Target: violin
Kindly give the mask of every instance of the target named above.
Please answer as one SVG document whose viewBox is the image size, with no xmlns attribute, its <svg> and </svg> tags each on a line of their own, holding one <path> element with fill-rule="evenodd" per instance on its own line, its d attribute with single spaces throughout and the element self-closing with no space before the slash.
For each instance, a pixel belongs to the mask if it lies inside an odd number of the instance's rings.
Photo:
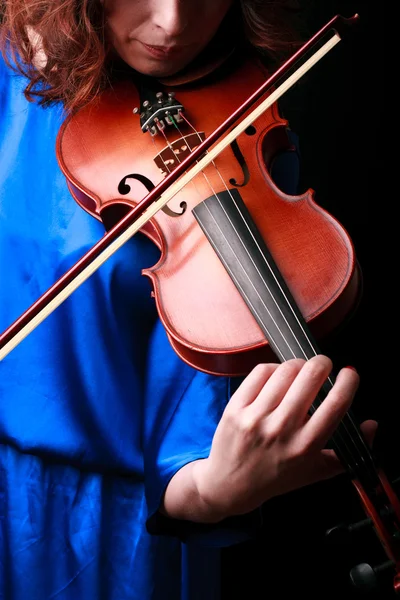
<svg viewBox="0 0 400 600">
<path fill-rule="evenodd" d="M 160 250 L 159 263 L 142 271 L 151 280 L 154 302 L 173 349 L 185 362 L 197 369 L 217 375 L 245 375 L 259 362 L 311 357 L 319 353 L 316 341 L 337 328 L 357 308 L 361 292 L 361 275 L 351 239 L 341 224 L 315 202 L 312 189 L 296 197 L 281 192 L 269 174 L 274 157 L 291 147 L 286 131 L 289 122 L 279 115 L 277 100 L 342 39 L 340 35 L 358 20 L 358 14 L 348 20 L 338 15 L 325 25 L 271 76 L 257 56 L 234 53 L 202 77 L 177 82 L 162 82 L 143 77 L 121 81 L 84 108 L 67 117 L 58 133 L 56 155 L 73 197 L 84 210 L 103 223 L 107 232 L 104 237 L 0 336 L 0 358 L 4 358 L 27 335 L 133 235 L 140 231 L 154 242 Z M 385 567 L 393 572 L 393 590 L 400 595 L 400 502 L 351 415 L 347 414 L 332 438 L 332 446 L 349 473 L 367 515 L 386 554 Z M 351 572 L 355 584 L 371 577 L 375 571 L 362 565 Z M 315 411 L 333 385 L 333 378 L 327 379 L 310 412 Z"/>
</svg>

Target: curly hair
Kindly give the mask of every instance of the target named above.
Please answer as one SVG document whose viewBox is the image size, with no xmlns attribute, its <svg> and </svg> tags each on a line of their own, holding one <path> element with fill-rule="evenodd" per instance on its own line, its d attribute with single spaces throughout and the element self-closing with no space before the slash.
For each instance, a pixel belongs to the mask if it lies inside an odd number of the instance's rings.
<svg viewBox="0 0 400 600">
<path fill-rule="evenodd" d="M 0 49 L 8 65 L 26 77 L 28 81 L 24 91 L 26 98 L 30 101 L 36 100 L 44 106 L 61 100 L 67 109 L 74 110 L 81 107 L 95 97 L 108 84 L 107 59 L 110 50 L 105 33 L 105 19 L 102 3 L 98 0 L 0 0 Z M 296 30 L 289 17 L 296 12 L 292 0 L 236 0 L 242 19 L 242 29 L 245 39 L 256 48 L 272 56 L 282 54 L 288 47 L 296 46 Z"/>
</svg>

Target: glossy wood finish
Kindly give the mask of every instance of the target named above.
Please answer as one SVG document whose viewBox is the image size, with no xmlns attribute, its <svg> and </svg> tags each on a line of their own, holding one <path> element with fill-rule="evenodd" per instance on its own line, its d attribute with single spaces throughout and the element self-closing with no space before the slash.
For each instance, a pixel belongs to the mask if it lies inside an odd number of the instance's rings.
<svg viewBox="0 0 400 600">
<path fill-rule="evenodd" d="M 174 349 L 186 362 L 203 371 L 219 374 L 245 374 L 258 362 L 275 358 L 263 334 L 195 220 L 191 209 L 214 193 L 237 186 L 229 182 L 243 183 L 245 176 L 243 169 L 231 149 L 218 155 L 214 166 L 206 167 L 205 176 L 199 176 L 169 203 L 169 208 L 178 214 L 182 202 L 188 203 L 184 215 L 172 217 L 161 211 L 146 225 L 144 231 L 160 249 L 161 257 L 156 265 L 144 269 L 143 273 L 151 279 L 158 311 Z M 275 104 L 254 123 L 255 129 L 239 136 L 237 142 L 249 173 L 247 184 L 237 188 L 270 250 L 302 313 L 316 337 L 321 337 L 339 325 L 357 302 L 360 284 L 352 243 L 347 233 L 338 221 L 316 204 L 313 191 L 294 197 L 282 193 L 271 180 L 268 169 L 274 156 L 288 145 L 285 133 L 286 121 L 282 119 Z M 110 227 L 116 219 L 148 194 L 148 189 L 138 181 L 126 180 L 132 190 L 126 195 L 118 193 L 118 184 L 128 173 L 144 176 L 155 185 L 165 176 L 157 164 L 156 157 L 169 150 L 164 137 L 159 134 L 154 137 L 141 131 L 139 119 L 131 110 L 140 103 L 137 90 L 132 82 L 125 81 L 101 96 L 100 101 L 79 112 L 64 123 L 57 140 L 57 157 L 75 198 L 84 209 Z M 268 75 L 262 66 L 253 60 L 245 59 L 232 70 L 220 69 L 206 85 L 195 83 L 164 90 L 173 92 L 185 108 L 185 116 L 194 128 L 207 136 L 255 90 L 261 85 Z M 180 137 L 194 132 L 186 123 L 165 129 L 169 143 L 179 145 Z"/>
</svg>

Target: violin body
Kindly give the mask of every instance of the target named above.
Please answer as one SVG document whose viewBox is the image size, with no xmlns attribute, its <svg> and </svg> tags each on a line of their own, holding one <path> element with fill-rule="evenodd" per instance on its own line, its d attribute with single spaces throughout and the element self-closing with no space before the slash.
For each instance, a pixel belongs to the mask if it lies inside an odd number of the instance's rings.
<svg viewBox="0 0 400 600">
<path fill-rule="evenodd" d="M 238 191 L 268 247 L 302 314 L 316 337 L 320 338 L 335 329 L 356 306 L 360 291 L 360 277 L 351 240 L 343 227 L 314 201 L 312 189 L 299 196 L 288 196 L 277 187 L 270 176 L 270 167 L 275 156 L 290 147 L 286 131 L 288 122 L 281 117 L 276 102 L 225 151 L 210 166 L 172 199 L 167 210 L 160 210 L 141 230 L 161 249 L 158 264 L 143 269 L 143 274 L 150 278 L 158 312 L 174 349 L 187 363 L 206 372 L 224 375 L 244 375 L 259 362 L 277 360 L 267 340 L 192 214 L 193 208 L 206 199 L 229 188 Z M 57 157 L 75 200 L 109 229 L 133 207 L 230 114 L 269 77 L 265 67 L 254 57 L 236 57 L 234 68 L 225 64 L 204 81 L 169 87 L 159 84 L 157 89 L 167 94 L 171 91 L 184 108 L 185 119 L 177 128 L 170 125 L 155 135 L 142 131 L 139 116 L 132 111 L 144 102 L 134 81 L 125 80 L 102 94 L 99 100 L 66 119 L 57 138 Z"/>
</svg>

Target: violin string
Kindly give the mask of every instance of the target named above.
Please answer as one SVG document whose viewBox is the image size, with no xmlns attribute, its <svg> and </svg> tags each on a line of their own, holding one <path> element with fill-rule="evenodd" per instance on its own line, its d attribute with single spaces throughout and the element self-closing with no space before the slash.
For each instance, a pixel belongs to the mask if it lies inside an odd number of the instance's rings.
<svg viewBox="0 0 400 600">
<path fill-rule="evenodd" d="M 167 171 L 169 175 L 172 172 L 169 170 L 169 166 L 166 164 L 162 155 L 162 153 L 159 153 L 159 155 L 166 171 Z M 153 136 L 151 136 L 151 139 L 156 149 L 157 147 Z M 158 148 L 156 151 L 158 152 Z"/>
<path fill-rule="evenodd" d="M 233 199 L 232 195 L 227 185 L 225 180 L 219 170 L 214 160 L 212 160 L 210 164 L 213 166 L 219 177 L 226 191 L 230 196 Z M 184 120 L 185 120 L 188 125 L 198 137 L 200 144 L 202 141 L 200 133 L 190 122 L 182 112 L 181 115 Z M 205 178 L 213 194 L 218 202 L 218 196 L 210 182 L 204 171 L 202 171 L 203 175 Z M 188 143 L 189 150 L 192 152 L 193 148 L 192 149 Z M 180 131 L 179 127 L 177 126 L 178 131 Z M 208 154 L 208 151 L 205 152 Z"/>
<path fill-rule="evenodd" d="M 158 128 L 160 132 L 163 136 L 167 144 L 171 151 L 174 155 L 178 163 L 181 163 L 179 156 L 175 153 L 173 148 L 168 139 L 163 128 L 157 123 Z M 183 133 L 180 129 L 175 120 L 173 118 L 174 125 L 181 137 L 185 142 L 190 152 L 193 152 L 193 149 Z M 209 164 L 212 164 L 217 172 L 227 192 L 231 195 L 231 194 L 225 182 L 216 165 L 214 160 Z M 197 136 L 201 144 L 202 140 L 200 134 L 188 120 L 185 117 L 182 112 L 181 115 L 187 123 Z M 204 171 L 202 169 L 202 174 L 216 199 L 218 199 L 217 195 Z M 163 163 L 169 173 L 171 172 L 168 168 L 165 162 L 161 156 Z M 200 193 L 196 187 L 193 179 L 191 183 L 193 182 L 197 192 L 200 196 Z M 152 139 L 155 146 L 155 141 L 153 137 Z M 207 150 L 205 154 L 209 154 Z M 196 163 L 200 162 L 197 159 Z"/>
<path fill-rule="evenodd" d="M 159 126 L 159 130 L 163 136 L 168 146 L 173 153 L 176 158 L 177 162 L 181 163 L 180 159 L 175 153 L 172 146 L 169 142 L 164 130 Z M 175 120 L 174 121 L 174 125 L 180 135 L 187 145 L 190 152 L 193 152 L 193 149 L 183 133 L 180 129 Z M 202 169 L 202 174 L 206 181 L 212 193 L 218 201 L 217 195 L 214 189 L 205 172 Z M 200 134 L 190 123 L 181 112 L 182 116 L 189 126 L 195 133 L 197 136 L 201 144 L 202 140 Z M 210 161 L 219 175 L 227 192 L 230 194 L 230 192 L 225 182 L 216 165 L 215 166 L 215 161 Z M 195 184 L 195 178 L 190 182 L 193 183 L 197 193 L 200 197 L 200 193 Z M 195 162 L 198 163 L 198 160 Z M 206 150 L 206 154 L 208 153 Z"/>
<path fill-rule="evenodd" d="M 175 152 L 173 147 L 169 141 L 165 133 L 164 129 L 158 126 L 160 133 L 162 134 L 167 145 L 176 159 L 179 164 L 181 162 L 179 158 Z M 164 160 L 161 153 L 159 153 L 164 166 L 168 172 L 168 174 L 172 172 L 167 165 Z M 196 185 L 194 177 L 190 182 L 195 189 L 197 194 L 200 195 L 200 193 Z M 189 150 L 192 151 L 184 135 L 183 138 L 188 146 Z M 152 135 L 152 140 L 155 147 L 156 145 L 155 140 Z M 174 121 L 174 123 L 179 132 L 179 129 Z"/>
<path fill-rule="evenodd" d="M 292 308 L 284 292 L 271 269 L 268 261 L 262 250 L 259 246 L 252 232 L 238 207 L 233 195 L 227 185 L 227 184 L 214 160 L 209 164 L 212 164 L 237 210 L 242 220 L 249 232 L 260 253 L 285 299 L 290 310 L 308 342 L 310 350 L 316 355 L 317 353 L 301 323 Z M 272 298 L 277 308 L 287 325 L 303 354 L 306 360 L 307 356 L 281 309 L 265 280 L 263 278 L 246 246 L 243 242 L 221 202 L 206 174 L 202 171 L 203 175 L 207 182 L 221 208 L 224 212 L 245 251 L 258 272 L 262 282 L 268 292 Z M 294 350 L 291 346 L 289 341 L 283 333 L 274 318 L 271 314 L 263 299 L 259 294 L 250 278 L 248 273 L 239 260 L 225 235 L 224 235 L 214 217 L 211 215 L 226 242 L 237 259 L 244 272 L 246 277 L 260 299 L 271 319 L 294 358 L 296 357 Z M 181 115 L 188 125 L 196 134 L 201 142 L 201 138 L 200 134 L 194 126 L 182 113 Z M 356 448 L 356 443 L 345 424 L 342 425 L 346 431 L 352 443 Z M 176 128 L 187 144 L 190 151 L 193 151 L 177 124 L 175 124 Z M 334 383 L 329 376 L 327 380 L 332 388 Z M 342 441 L 350 453 L 349 446 L 342 437 Z M 260 318 L 261 317 L 253 306 L 253 309 Z M 339 430 L 336 434 L 341 438 Z M 360 458 L 365 462 L 360 453 Z"/>
</svg>

